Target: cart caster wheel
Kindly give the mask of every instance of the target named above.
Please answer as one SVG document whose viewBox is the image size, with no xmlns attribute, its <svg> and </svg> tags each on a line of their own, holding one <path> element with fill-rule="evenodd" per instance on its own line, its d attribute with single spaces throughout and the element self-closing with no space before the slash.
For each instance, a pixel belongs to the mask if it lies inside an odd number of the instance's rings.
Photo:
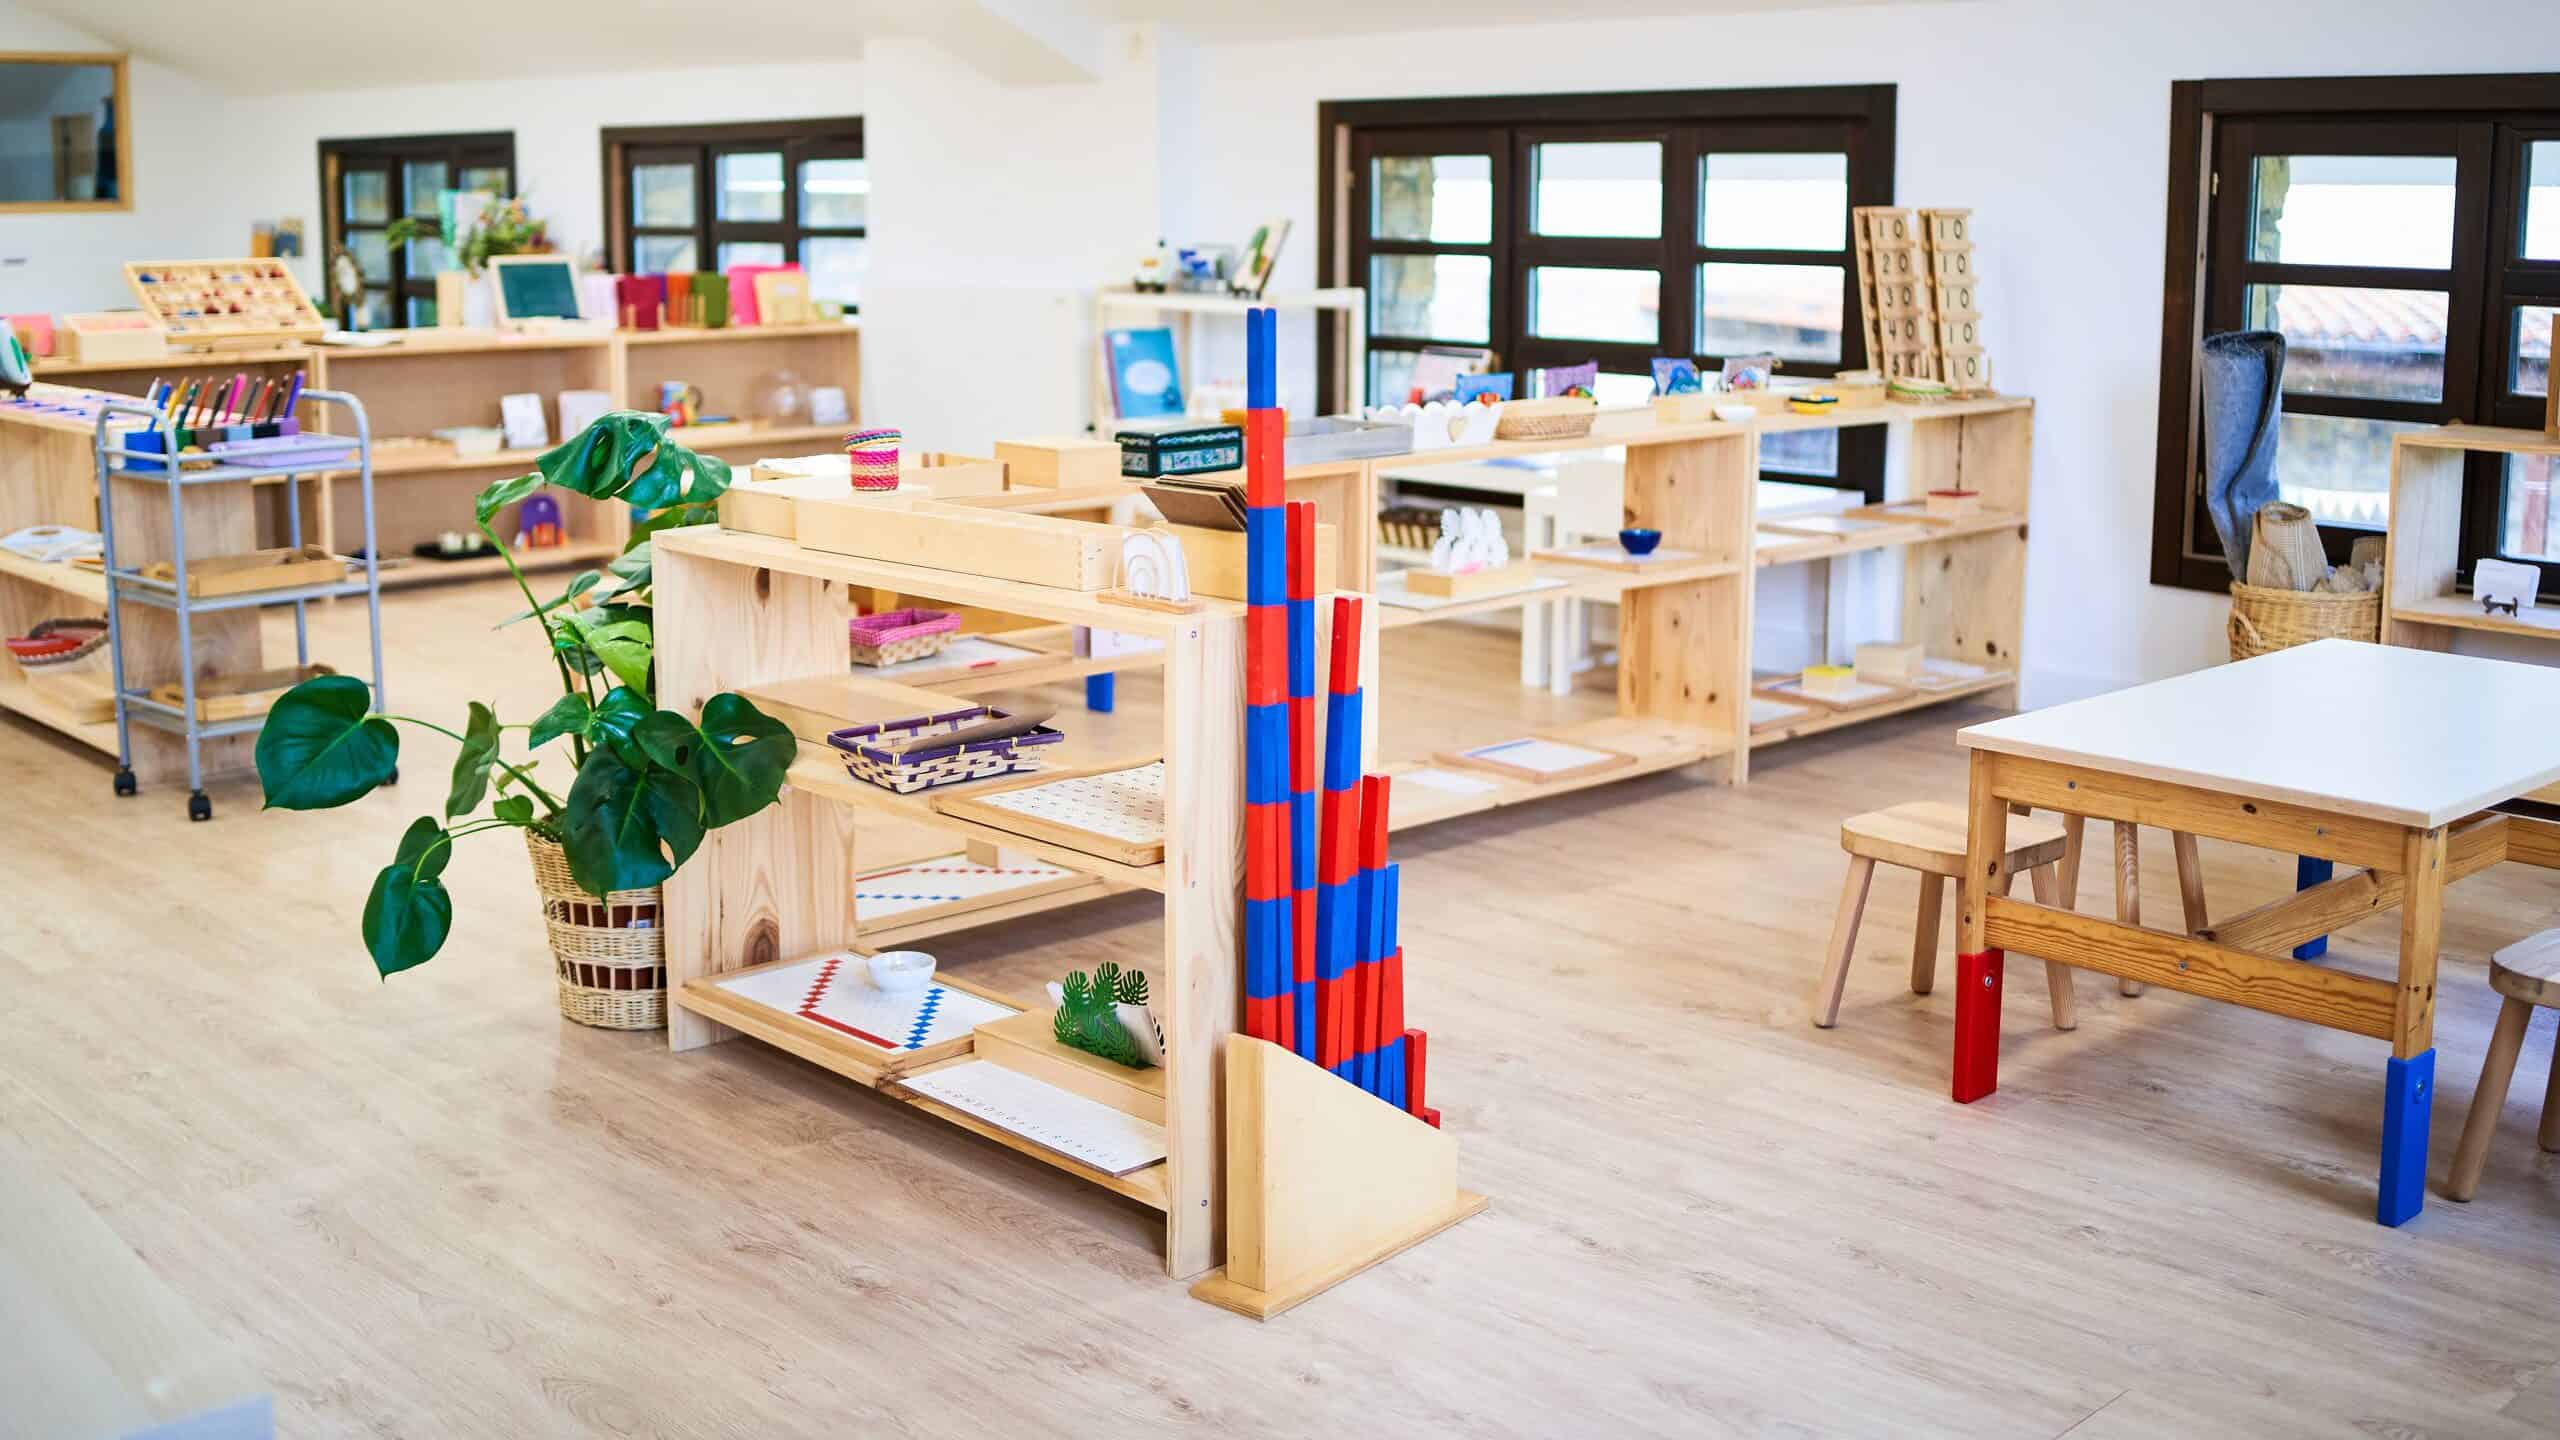
<svg viewBox="0 0 2560 1440">
<path fill-rule="evenodd" d="M 138 787 L 136 776 L 129 768 L 120 768 L 116 773 L 113 780 L 114 792 L 118 797 L 131 797 L 137 793 Z"/>
<path fill-rule="evenodd" d="M 212 808 L 209 797 L 200 791 L 192 793 L 188 802 L 188 814 L 191 821 L 209 821 L 212 817 Z"/>
</svg>

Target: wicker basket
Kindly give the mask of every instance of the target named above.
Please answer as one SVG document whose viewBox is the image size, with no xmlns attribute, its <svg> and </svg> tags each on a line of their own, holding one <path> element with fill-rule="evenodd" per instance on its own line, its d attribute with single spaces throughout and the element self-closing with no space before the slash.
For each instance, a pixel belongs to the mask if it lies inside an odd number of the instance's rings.
<svg viewBox="0 0 2560 1440">
<path fill-rule="evenodd" d="M 1597 417 L 1597 401 L 1586 397 L 1551 397 L 1533 400 L 1507 401 L 1501 405 L 1495 433 L 1497 439 L 1526 440 L 1573 438 L 1588 435 Z"/>
<path fill-rule="evenodd" d="M 949 645 L 961 627 L 962 619 L 957 613 L 911 608 L 858 617 L 849 622 L 852 662 L 875 668 L 938 654 Z"/>
<path fill-rule="evenodd" d="M 2230 656 L 2236 661 L 2334 636 L 2374 643 L 2379 637 L 2381 593 L 2339 594 L 2264 587 L 2235 582 L 2231 585 L 2232 605 L 2228 625 Z"/>
<path fill-rule="evenodd" d="M 974 706 L 956 711 L 862 725 L 830 732 L 828 743 L 840 753 L 850 776 L 903 795 L 930 788 L 1041 768 L 1040 747 L 1062 741 L 1063 733 L 1046 724 L 1021 735 L 944 746 L 914 745 L 917 741 L 1009 717 L 1006 711 Z"/>
<path fill-rule="evenodd" d="M 529 831 L 526 838 L 557 973 L 559 1007 L 564 1018 L 601 1029 L 632 1030 L 663 1028 L 666 1021 L 664 946 L 659 889 L 616 891 L 601 900 L 577 885 L 561 847 Z"/>
</svg>

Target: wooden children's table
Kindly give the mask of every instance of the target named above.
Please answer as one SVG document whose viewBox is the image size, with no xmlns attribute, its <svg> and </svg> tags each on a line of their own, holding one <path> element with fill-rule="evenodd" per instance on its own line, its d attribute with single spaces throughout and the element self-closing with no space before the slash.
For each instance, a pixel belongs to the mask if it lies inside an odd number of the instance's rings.
<svg viewBox="0 0 2560 1440">
<path fill-rule="evenodd" d="M 1969 1104 L 1996 1089 L 2003 953 L 2018 952 L 2389 1042 L 2377 1219 L 2398 1226 L 2421 1209 L 2434 1067 L 2432 1024 L 2445 885 L 2505 860 L 2560 869 L 2560 825 L 2484 811 L 2560 779 L 2560 669 L 2332 639 L 1965 729 L 1958 738 L 1971 752 L 1968 852 L 1954 1040 L 1953 1099 Z M 2186 935 L 2167 933 L 2005 897 L 2003 854 L 2011 804 L 2216 838 L 2355 865 L 2359 870 Z M 2396 906 L 2401 917 L 2397 980 L 2366 977 L 2289 958 L 2289 947 Z"/>
</svg>

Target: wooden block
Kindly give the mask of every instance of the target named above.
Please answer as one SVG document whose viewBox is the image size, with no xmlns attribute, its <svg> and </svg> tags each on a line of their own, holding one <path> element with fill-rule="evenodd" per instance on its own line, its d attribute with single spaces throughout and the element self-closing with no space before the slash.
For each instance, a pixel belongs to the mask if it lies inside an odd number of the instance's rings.
<svg viewBox="0 0 2560 1440">
<path fill-rule="evenodd" d="M 1241 601 L 1246 599 L 1246 537 L 1245 533 L 1176 525 L 1168 527 L 1182 543 L 1185 566 L 1193 595 Z M 1314 571 L 1319 592 L 1330 592 L 1336 588 L 1338 537 L 1335 525 L 1319 521 L 1315 536 Z"/>
<path fill-rule="evenodd" d="M 1935 322 L 1935 343 L 1942 347 L 1952 349 L 1979 349 L 1981 345 L 1979 317 L 1971 314 L 1948 314 L 1941 312 Z"/>
<path fill-rule="evenodd" d="M 1653 418 L 1658 424 L 1690 424 L 1711 420 L 1716 396 L 1709 391 L 1694 392 L 1654 397 L 1651 403 Z"/>
<path fill-rule="evenodd" d="M 1871 293 L 1874 306 L 1879 315 L 1887 316 L 1901 313 L 1928 312 L 1931 304 L 1927 287 L 1914 277 L 1880 277 L 1871 282 Z"/>
<path fill-rule="evenodd" d="M 100 364 L 164 356 L 168 351 L 166 332 L 132 312 L 98 312 L 65 315 L 55 334 L 60 356 L 70 363 Z"/>
<path fill-rule="evenodd" d="M 797 539 L 804 548 L 1085 592 L 1101 590 L 1113 582 L 1123 530 L 1093 522 L 917 501 L 904 507 L 843 498 L 835 500 L 802 499 L 796 515 Z"/>
<path fill-rule="evenodd" d="M 1831 665 L 1806 666 L 1801 673 L 1800 682 L 1803 693 L 1816 698 L 1834 699 L 1855 693 L 1859 677 L 1854 667 Z"/>
<path fill-rule="evenodd" d="M 1968 275 L 1937 280 L 1926 287 L 1926 302 L 1942 317 L 1954 315 L 1972 316 L 1979 314 L 1978 299 L 1979 282 L 1974 276 Z"/>
<path fill-rule="evenodd" d="M 790 539 L 798 537 L 798 508 L 803 499 L 860 504 L 904 504 L 917 498 L 921 492 L 903 488 L 893 491 L 854 491 L 844 470 L 818 474 L 792 473 L 779 467 L 792 462 L 760 462 L 745 481 L 736 482 L 718 498 L 718 518 L 722 528 Z"/>
<path fill-rule="evenodd" d="M 1974 274 L 1972 248 L 1967 247 L 1935 249 L 1928 251 L 1928 275 L 1936 282 L 1943 283 L 1949 280 L 1970 280 Z"/>
<path fill-rule="evenodd" d="M 900 471 L 901 487 L 918 486 L 936 500 L 999 494 L 1006 490 L 1007 468 L 1004 462 L 990 457 L 976 457 L 933 451 L 901 456 Z"/>
<path fill-rule="evenodd" d="M 1942 349 L 1939 377 L 1960 393 L 1988 390 L 1991 386 L 1991 366 L 1985 351 L 1978 347 L 1949 347 Z"/>
<path fill-rule="evenodd" d="M 1886 350 L 1914 350 L 1937 343 L 1935 324 L 1927 312 L 1914 309 L 1880 314 L 1878 325 L 1879 344 Z"/>
<path fill-rule="evenodd" d="M 1027 1009 L 1012 1017 L 975 1027 L 975 1052 L 978 1056 L 1152 1123 L 1165 1123 L 1165 1072 L 1161 1067 L 1130 1068 L 1060 1043 L 1054 1036 L 1054 1009 Z"/>
<path fill-rule="evenodd" d="M 1447 599 L 1460 599 L 1518 589 L 1536 580 L 1535 567 L 1527 562 L 1516 562 L 1508 566 L 1459 574 L 1447 574 L 1416 566 L 1403 572 L 1406 593 Z"/>
<path fill-rule="evenodd" d="M 1861 226 L 1860 233 L 1870 244 L 1900 246 L 1910 245 L 1918 239 L 1911 212 L 1903 208 L 1873 206 L 1859 208 L 1854 212 Z"/>
<path fill-rule="evenodd" d="M 1226 1266 L 1193 1286 L 1193 1297 L 1265 1320 L 1485 1209 L 1485 1197 L 1457 1189 L 1455 1137 L 1358 1089 L 1281 1047 L 1241 1035 L 1228 1036 L 1224 1054 L 1227 1171 Z"/>
<path fill-rule="evenodd" d="M 1878 683 L 1901 684 L 1911 680 L 1925 657 L 1925 651 L 1920 644 L 1901 642 L 1875 642 L 1858 645 L 1855 650 L 1855 677 L 1861 680 Z"/>
<path fill-rule="evenodd" d="M 1914 248 L 1878 249 L 1870 251 L 1870 263 L 1874 277 L 1880 283 L 1917 281 L 1926 271 L 1921 262 L 1921 252 Z"/>
<path fill-rule="evenodd" d="M 1888 379 L 1936 379 L 1937 351 L 1924 347 L 1888 349 L 1878 358 Z"/>
<path fill-rule="evenodd" d="M 1922 236 L 1931 248 L 1970 245 L 1969 224 L 1970 210 L 1961 209 L 1923 209 L 1918 212 Z"/>
<path fill-rule="evenodd" d="M 996 459 L 1004 464 L 1009 487 L 1070 488 L 1107 485 L 1120 480 L 1119 446 L 1113 441 L 1071 436 L 996 442 Z"/>
</svg>

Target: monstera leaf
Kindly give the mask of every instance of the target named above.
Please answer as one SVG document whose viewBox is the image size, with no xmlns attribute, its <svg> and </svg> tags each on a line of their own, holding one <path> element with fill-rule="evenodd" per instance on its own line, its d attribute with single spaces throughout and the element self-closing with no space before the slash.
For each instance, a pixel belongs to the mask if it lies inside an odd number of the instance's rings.
<svg viewBox="0 0 2560 1440">
<path fill-rule="evenodd" d="M 700 791 L 689 777 L 653 764 L 627 765 L 611 747 L 595 751 L 581 769 L 564 806 L 563 845 L 573 876 L 582 888 L 600 897 L 617 890 L 642 889 L 660 884 L 698 848 L 705 833 Z"/>
<path fill-rule="evenodd" d="M 645 756 L 636 739 L 636 730 L 651 716 L 652 707 L 642 692 L 626 687 L 616 687 L 608 692 L 596 707 L 587 723 L 585 737 L 590 744 L 611 749 L 628 765 L 636 768 L 645 763 Z"/>
<path fill-rule="evenodd" d="M 535 471 L 494 483 L 479 494 L 474 509 L 484 525 L 500 511 L 548 483 L 602 501 L 619 501 L 647 513 L 678 505 L 697 510 L 706 507 L 730 486 L 730 466 L 715 457 L 702 456 L 666 439 L 669 417 L 649 412 L 618 409 L 598 418 L 578 434 L 538 458 Z"/>
<path fill-rule="evenodd" d="M 531 724 L 526 742 L 528 749 L 537 749 L 551 740 L 564 735 L 585 735 L 594 711 L 585 695 L 572 692 L 565 694 Z"/>
<path fill-rule="evenodd" d="M 673 711 L 657 711 L 640 724 L 635 738 L 652 763 L 692 778 L 703 796 L 703 822 L 713 829 L 741 820 L 773 803 L 797 749 L 797 740 L 787 726 L 759 711 L 742 696 L 723 692 L 705 704 L 700 725 Z"/>
<path fill-rule="evenodd" d="M 645 613 L 608 605 L 560 617 L 559 629 L 573 635 L 581 646 L 626 687 L 645 694 L 649 691 L 649 677 L 654 655 L 653 629 Z"/>
<path fill-rule="evenodd" d="M 267 807 L 302 810 L 331 808 L 349 803 L 390 780 L 396 771 L 399 736 L 388 721 L 370 713 L 371 689 L 356 677 L 331 675 L 304 681 L 273 702 L 255 744 L 255 760 Z"/>
<path fill-rule="evenodd" d="M 379 973 L 385 977 L 425 962 L 436 954 L 451 930 L 452 900 L 439 878 L 450 855 L 450 844 L 441 826 L 432 817 L 421 817 L 404 833 L 393 864 L 379 872 L 367 900 L 362 919 L 363 937 Z"/>
<path fill-rule="evenodd" d="M 497 762 L 500 736 L 494 711 L 479 701 L 469 701 L 464 738 L 453 765 L 444 816 L 456 819 L 477 808 L 487 793 L 490 771 Z"/>
</svg>

